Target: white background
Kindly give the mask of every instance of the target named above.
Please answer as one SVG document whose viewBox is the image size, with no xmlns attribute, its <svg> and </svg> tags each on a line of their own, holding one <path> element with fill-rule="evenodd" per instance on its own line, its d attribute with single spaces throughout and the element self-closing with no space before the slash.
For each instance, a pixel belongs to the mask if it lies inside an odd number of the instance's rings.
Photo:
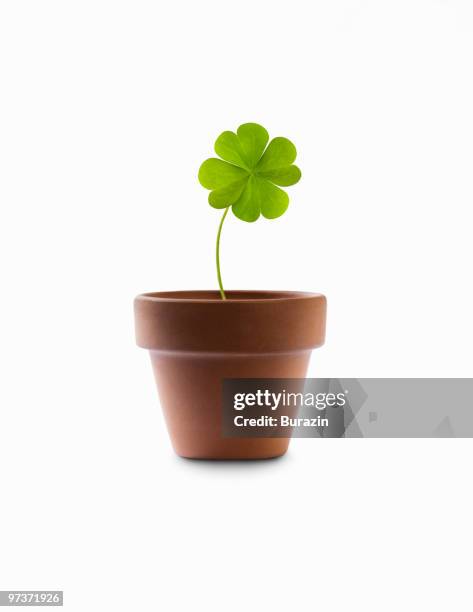
<svg viewBox="0 0 473 612">
<path fill-rule="evenodd" d="M 226 287 L 319 290 L 328 296 L 329 314 L 326 346 L 314 354 L 310 374 L 328 376 L 472 376 L 473 310 L 471 233 L 473 138 L 473 4 L 456 0 L 372 0 L 193 2 L 3 0 L 0 5 L 0 269 L 0 589 L 65 589 L 66 610 L 242 611 L 253 610 L 471 611 L 472 496 L 471 489 L 471 440 L 296 440 L 284 460 L 255 464 L 201 464 L 174 457 L 163 423 L 146 354 L 134 346 L 132 298 L 141 291 L 216 287 L 213 246 L 220 214 L 209 206 L 195 176 L 219 132 L 253 120 L 296 142 L 303 179 L 290 190 L 291 206 L 282 219 L 246 224 L 229 215 L 222 235 L 222 271 Z"/>
</svg>

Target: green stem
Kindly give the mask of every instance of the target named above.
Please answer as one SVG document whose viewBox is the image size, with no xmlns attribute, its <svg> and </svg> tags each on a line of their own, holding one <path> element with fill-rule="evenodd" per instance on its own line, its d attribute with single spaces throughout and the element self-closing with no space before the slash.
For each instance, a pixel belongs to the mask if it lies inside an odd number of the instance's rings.
<svg viewBox="0 0 473 612">
<path fill-rule="evenodd" d="M 225 211 L 220 222 L 217 235 L 216 250 L 216 261 L 218 282 L 221 296 L 222 300 L 226 300 L 226 297 L 222 283 L 220 268 L 220 256 L 219 252 L 220 246 L 220 239 L 223 223 L 227 214 L 229 210 L 230 206 L 228 206 Z"/>
</svg>

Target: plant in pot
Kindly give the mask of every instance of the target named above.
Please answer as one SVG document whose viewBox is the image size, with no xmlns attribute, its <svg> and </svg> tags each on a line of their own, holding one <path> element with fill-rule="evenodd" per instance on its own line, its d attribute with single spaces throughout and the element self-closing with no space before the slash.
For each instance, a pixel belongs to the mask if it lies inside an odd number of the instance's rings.
<svg viewBox="0 0 473 612">
<path fill-rule="evenodd" d="M 237 218 L 246 222 L 255 222 L 261 215 L 267 219 L 279 218 L 288 208 L 289 198 L 282 188 L 295 184 L 302 177 L 299 168 L 294 165 L 297 150 L 287 138 L 277 137 L 270 140 L 266 128 L 254 123 L 239 125 L 237 132 L 225 131 L 215 141 L 215 151 L 219 158 L 209 158 L 201 165 L 198 177 L 203 187 L 210 190 L 208 199 L 211 206 L 222 211 L 216 242 L 216 266 L 219 291 L 182 291 L 145 293 L 135 299 L 135 321 L 137 345 L 149 350 L 161 402 L 172 443 L 176 453 L 182 457 L 208 459 L 263 459 L 283 455 L 288 447 L 290 438 L 239 438 L 223 436 L 221 415 L 222 385 L 224 379 L 272 378 L 301 378 L 305 376 L 312 349 L 323 344 L 325 332 L 326 300 L 322 294 L 286 291 L 224 291 L 220 266 L 220 242 L 222 227 L 230 209 Z"/>
</svg>

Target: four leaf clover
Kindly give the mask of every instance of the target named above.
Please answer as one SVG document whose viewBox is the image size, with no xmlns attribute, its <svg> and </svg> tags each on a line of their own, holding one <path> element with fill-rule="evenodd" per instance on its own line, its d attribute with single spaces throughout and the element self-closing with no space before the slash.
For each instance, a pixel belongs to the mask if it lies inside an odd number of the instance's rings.
<svg viewBox="0 0 473 612">
<path fill-rule="evenodd" d="M 296 147 L 285 137 L 276 137 L 268 143 L 269 135 L 265 128 L 255 123 L 247 123 L 239 126 L 237 132 L 225 131 L 216 140 L 214 150 L 221 159 L 211 158 L 204 161 L 199 170 L 198 178 L 202 186 L 211 191 L 208 198 L 211 206 L 218 209 L 228 208 L 231 204 L 234 215 L 243 221 L 254 222 L 259 218 L 260 214 L 269 219 L 277 218 L 285 212 L 289 203 L 289 196 L 278 186 L 289 186 L 298 182 L 301 176 L 299 168 L 293 164 L 296 158 Z"/>
</svg>

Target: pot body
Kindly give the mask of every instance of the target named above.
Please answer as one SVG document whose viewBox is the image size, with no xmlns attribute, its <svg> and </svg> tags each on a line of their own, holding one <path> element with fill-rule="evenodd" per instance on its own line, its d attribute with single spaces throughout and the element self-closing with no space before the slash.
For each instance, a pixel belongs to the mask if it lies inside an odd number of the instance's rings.
<svg viewBox="0 0 473 612">
<path fill-rule="evenodd" d="M 183 457 L 206 459 L 259 459 L 276 457 L 285 454 L 290 438 L 231 438 L 222 436 L 222 382 L 227 378 L 305 378 L 312 348 L 323 344 L 325 332 L 326 301 L 323 295 L 292 292 L 227 292 L 228 300 L 222 301 L 217 292 L 201 292 L 188 291 L 144 294 L 135 298 L 135 317 L 137 344 L 149 350 L 159 394 L 172 444 L 177 454 Z"/>
</svg>

